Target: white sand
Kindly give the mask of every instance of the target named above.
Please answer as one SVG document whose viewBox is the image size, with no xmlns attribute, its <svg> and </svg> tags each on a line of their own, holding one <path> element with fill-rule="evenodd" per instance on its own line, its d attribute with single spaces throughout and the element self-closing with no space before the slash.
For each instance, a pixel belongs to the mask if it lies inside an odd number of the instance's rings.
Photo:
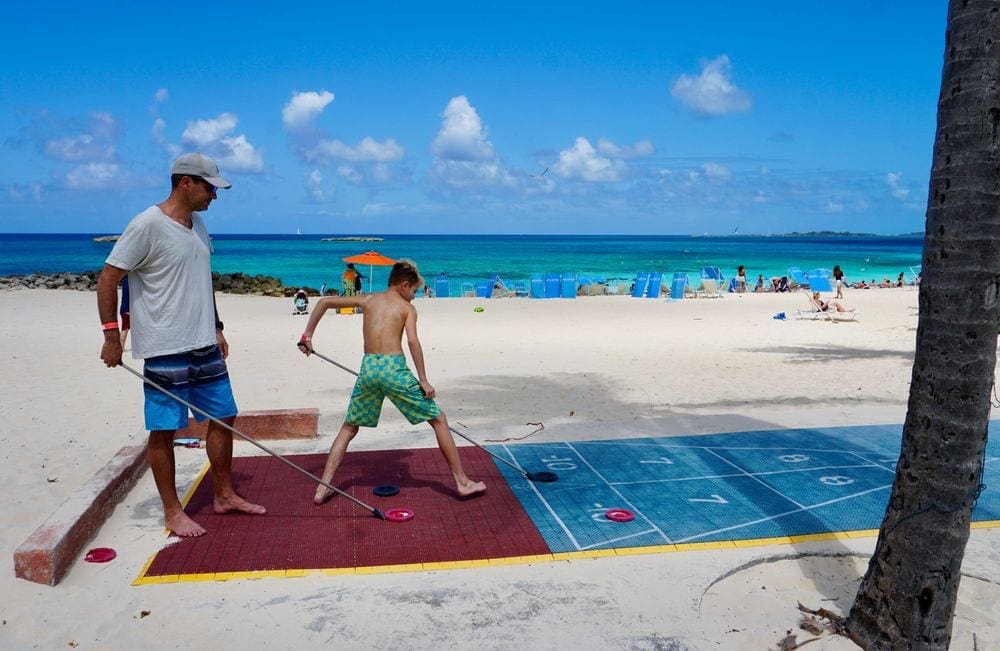
<svg viewBox="0 0 1000 651">
<path fill-rule="evenodd" d="M 2 470 L 7 490 L 0 540 L 9 570 L 1 581 L 0 648 L 219 648 L 451 648 L 459 645 L 485 649 L 640 648 L 772 648 L 798 622 L 795 601 L 839 611 L 848 607 L 865 562 L 828 556 L 870 553 L 875 539 L 587 560 L 481 569 L 365 576 L 251 580 L 130 587 L 145 562 L 165 542 L 158 499 L 148 472 L 89 545 L 114 547 L 119 557 L 107 565 L 78 562 L 59 586 L 50 588 L 14 578 L 11 560 L 16 547 L 124 444 L 143 442 L 140 382 L 121 369 L 107 370 L 99 360 L 100 334 L 94 293 L 34 290 L 0 293 L 0 360 Z M 417 299 L 429 377 L 453 423 L 479 440 L 525 435 L 545 423 L 530 442 L 740 431 L 780 427 L 899 423 L 904 420 L 916 325 L 916 292 L 911 289 L 849 291 L 846 303 L 859 309 L 857 324 L 771 319 L 779 310 L 791 317 L 807 304 L 803 295 L 739 295 L 671 302 L 615 297 L 545 300 Z M 222 295 L 218 299 L 232 349 L 229 362 L 238 402 L 243 410 L 319 407 L 321 439 L 274 444 L 279 453 L 325 452 L 341 420 L 353 377 L 317 359 L 304 359 L 293 346 L 305 320 L 291 315 L 291 300 Z M 1000 646 L 1000 531 L 974 530 L 966 557 L 963 587 L 953 649 L 990 648 Z M 328 314 L 314 340 L 317 350 L 354 368 L 360 360 L 360 317 Z M 378 431 L 363 430 L 352 450 L 434 445 L 430 427 L 412 427 L 389 406 Z M 203 450 L 178 449 L 178 481 L 185 490 L 204 463 Z M 825 639 L 809 648 L 854 648 L 844 640 Z M 249 444 L 237 442 L 237 454 L 260 454 Z"/>
</svg>

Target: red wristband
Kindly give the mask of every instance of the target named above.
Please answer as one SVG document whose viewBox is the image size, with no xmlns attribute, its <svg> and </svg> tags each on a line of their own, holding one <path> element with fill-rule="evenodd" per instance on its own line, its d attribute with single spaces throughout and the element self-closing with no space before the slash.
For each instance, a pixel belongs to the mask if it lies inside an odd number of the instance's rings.
<svg viewBox="0 0 1000 651">
<path fill-rule="evenodd" d="M 119 329 L 118 321 L 114 322 L 110 322 L 102 324 L 102 330 L 105 331 L 111 330 L 115 330 Z"/>
</svg>

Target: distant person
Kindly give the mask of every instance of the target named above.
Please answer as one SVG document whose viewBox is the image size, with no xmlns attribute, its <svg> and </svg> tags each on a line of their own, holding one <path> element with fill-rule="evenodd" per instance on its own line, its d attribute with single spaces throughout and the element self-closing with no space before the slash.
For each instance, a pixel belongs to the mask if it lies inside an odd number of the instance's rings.
<svg viewBox="0 0 1000 651">
<path fill-rule="evenodd" d="M 326 296 L 327 286 L 328 285 L 324 282 L 321 286 L 319 290 L 319 296 L 321 297 Z"/>
<path fill-rule="evenodd" d="M 355 293 L 360 295 L 363 291 L 363 279 L 365 278 L 360 271 L 356 271 L 355 284 Z"/>
<path fill-rule="evenodd" d="M 836 292 L 836 299 L 843 299 L 844 274 L 838 264 L 833 267 L 832 274 L 835 282 Z"/>
<path fill-rule="evenodd" d="M 812 297 L 819 310 L 826 311 L 833 309 L 838 312 L 854 312 L 855 308 L 847 309 L 839 302 L 834 300 L 824 301 L 820 298 L 820 292 L 813 292 Z"/>
<path fill-rule="evenodd" d="M 904 273 L 900 272 L 897 279 L 897 284 L 896 282 L 897 287 L 903 287 L 905 284 L 905 280 Z"/>
<path fill-rule="evenodd" d="M 127 275 L 122 278 L 121 285 L 121 302 L 119 310 L 121 325 L 121 335 L 120 333 L 121 346 L 123 350 L 130 330 L 130 307 L 129 286 L 128 277 Z"/>
<path fill-rule="evenodd" d="M 791 290 L 787 276 L 782 276 L 779 280 L 775 291 L 781 293 L 789 292 Z"/>
<path fill-rule="evenodd" d="M 362 296 L 319 299 L 297 345 L 306 356 L 312 353 L 312 336 L 325 311 L 331 308 L 361 307 L 364 317 L 362 328 L 364 352 L 361 367 L 342 426 L 330 449 L 322 477 L 322 482 L 331 483 L 350 443 L 362 427 L 377 427 L 384 400 L 387 396 L 411 424 L 427 421 L 434 430 L 439 448 L 451 470 L 459 496 L 465 497 L 486 491 L 484 482 L 472 481 L 465 473 L 445 415 L 433 400 L 436 391 L 426 378 L 423 353 L 416 329 L 417 313 L 412 301 L 423 280 L 414 264 L 406 259 L 394 264 L 389 274 L 388 287 L 385 291 Z M 334 492 L 320 483 L 314 496 L 314 503 L 318 505 L 330 498 Z M 402 338 L 404 331 L 417 376 L 409 369 L 402 348 Z"/>
<path fill-rule="evenodd" d="M 882 281 L 879 283 L 879 287 L 882 288 L 889 288 L 893 286 L 892 282 L 887 278 L 889 277 L 884 277 Z"/>
<path fill-rule="evenodd" d="M 756 294 L 764 291 L 764 278 L 762 274 L 759 274 L 753 290 Z"/>
<path fill-rule="evenodd" d="M 109 255 L 98 280 L 97 301 L 105 337 L 100 357 L 108 368 L 122 363 L 122 347 L 116 319 L 117 285 L 128 274 L 131 286 L 130 312 L 136 316 L 132 356 L 144 360 L 144 376 L 231 426 L 238 412 L 225 363 L 229 348 L 215 304 L 210 259 L 212 245 L 201 214 L 216 198 L 216 188 L 229 188 L 232 184 L 220 177 L 217 165 L 205 155 L 194 153 L 180 156 L 172 166 L 170 195 L 162 202 L 145 210 L 131 220 Z M 201 536 L 207 531 L 184 512 L 176 491 L 173 443 L 175 431 L 188 425 L 188 407 L 144 383 L 145 425 L 149 432 L 148 459 L 164 510 L 166 528 L 181 537 Z M 232 483 L 232 433 L 213 421 L 208 426 L 206 445 L 213 481 L 213 512 L 218 513 L 265 514 L 265 507 L 250 503 L 235 493 Z M 206 418 L 195 413 L 197 422 Z"/>
<path fill-rule="evenodd" d="M 342 296 L 354 296 L 358 290 L 358 279 L 359 275 L 353 263 L 348 263 L 345 270 L 342 274 Z"/>
<path fill-rule="evenodd" d="M 744 265 L 740 264 L 738 266 L 736 278 L 736 291 L 739 293 L 746 293 L 748 285 L 746 271 Z"/>
</svg>

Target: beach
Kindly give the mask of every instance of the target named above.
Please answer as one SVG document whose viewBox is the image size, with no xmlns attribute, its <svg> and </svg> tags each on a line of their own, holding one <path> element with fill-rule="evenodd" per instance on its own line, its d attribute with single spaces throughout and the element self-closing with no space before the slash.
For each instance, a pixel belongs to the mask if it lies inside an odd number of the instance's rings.
<svg viewBox="0 0 1000 651">
<path fill-rule="evenodd" d="M 7 649 L 242 648 L 452 648 L 771 648 L 797 627 L 796 602 L 841 612 L 848 607 L 876 538 L 430 572 L 130 586 L 146 560 L 166 542 L 159 500 L 147 471 L 89 545 L 113 547 L 119 556 L 110 564 L 77 563 L 58 587 L 45 587 L 4 574 L 0 647 Z M 526 442 L 568 441 L 904 422 L 917 323 L 917 290 L 908 288 L 847 290 L 843 303 L 858 311 L 855 323 L 794 318 L 808 306 L 804 293 L 729 294 L 717 299 L 653 300 L 611 295 L 552 300 L 455 298 L 415 300 L 428 375 L 452 424 L 479 440 L 524 436 L 545 425 Z M 26 290 L 0 292 L 4 372 L 0 374 L 3 469 L 9 491 L 0 539 L 5 558 L 123 446 L 144 442 L 141 383 L 122 369 L 106 369 L 98 357 L 102 340 L 93 292 Z M 240 410 L 319 408 L 319 439 L 274 443 L 282 454 L 325 452 L 340 424 L 354 378 L 332 366 L 303 356 L 294 348 L 306 318 L 292 315 L 289 299 L 219 294 L 217 300 L 230 348 L 229 367 Z M 970 537 L 952 648 L 993 648 L 1000 645 L 1000 530 L 978 529 Z M 355 369 L 361 358 L 361 316 L 327 314 L 313 340 L 316 350 Z M 362 430 L 351 451 L 435 446 L 429 426 L 411 426 L 389 405 L 377 430 Z M 178 485 L 183 493 L 204 465 L 204 450 L 178 449 Z M 851 642 L 826 636 L 816 649 L 856 648 Z M 237 440 L 236 455 L 259 455 L 258 449 Z"/>
</svg>

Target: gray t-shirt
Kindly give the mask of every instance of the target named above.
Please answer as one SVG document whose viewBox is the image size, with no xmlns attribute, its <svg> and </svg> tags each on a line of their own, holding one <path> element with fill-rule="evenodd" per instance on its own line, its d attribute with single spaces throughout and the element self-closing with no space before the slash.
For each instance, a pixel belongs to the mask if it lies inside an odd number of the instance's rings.
<svg viewBox="0 0 1000 651">
<path fill-rule="evenodd" d="M 212 284 L 210 255 L 212 247 L 203 219 L 198 213 L 192 213 L 192 229 L 187 228 L 168 217 L 156 206 L 152 206 L 132 219 L 106 259 L 106 263 L 129 272 L 130 300 L 133 358 L 140 359 L 184 352 L 216 344 L 214 296 Z"/>
</svg>

